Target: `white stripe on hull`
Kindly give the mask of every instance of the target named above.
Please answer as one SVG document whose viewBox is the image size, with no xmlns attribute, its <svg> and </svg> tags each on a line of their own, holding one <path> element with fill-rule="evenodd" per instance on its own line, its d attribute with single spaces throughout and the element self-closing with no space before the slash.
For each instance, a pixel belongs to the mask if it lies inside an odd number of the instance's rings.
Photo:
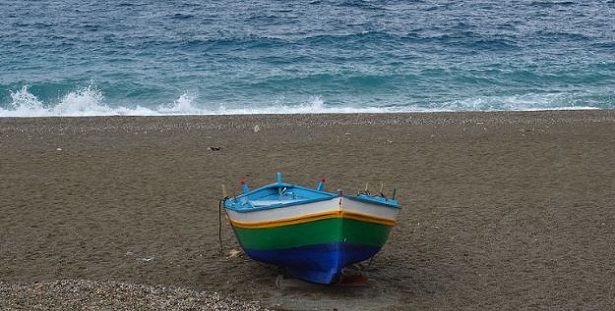
<svg viewBox="0 0 615 311">
<path fill-rule="evenodd" d="M 392 220 L 396 220 L 398 214 L 401 209 L 377 204 L 373 204 L 348 198 L 344 198 L 343 203 L 343 210 L 346 211 L 364 214 L 387 219 Z"/>
<path fill-rule="evenodd" d="M 343 197 L 341 206 L 339 203 L 341 198 L 337 197 L 328 200 L 290 206 L 245 212 L 238 212 L 227 208 L 226 212 L 233 221 L 248 223 L 268 222 L 292 218 L 296 218 L 308 215 L 317 214 L 340 210 L 352 212 L 395 221 L 400 208 L 389 207 L 382 205 L 368 203 Z"/>
</svg>

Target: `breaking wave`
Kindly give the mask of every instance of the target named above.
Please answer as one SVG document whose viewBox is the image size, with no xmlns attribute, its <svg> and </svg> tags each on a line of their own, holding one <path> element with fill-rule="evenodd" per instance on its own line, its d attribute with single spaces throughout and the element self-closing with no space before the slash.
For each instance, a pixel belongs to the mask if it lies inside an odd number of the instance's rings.
<svg viewBox="0 0 615 311">
<path fill-rule="evenodd" d="M 254 104 L 237 104 L 231 105 L 222 103 L 213 105 L 198 102 L 196 95 L 186 92 L 182 94 L 173 102 L 152 107 L 121 105 L 112 105 L 105 102 L 105 98 L 102 92 L 91 86 L 75 91 L 70 92 L 55 103 L 44 102 L 28 91 L 28 87 L 24 86 L 19 90 L 10 92 L 11 102 L 6 108 L 0 108 L 0 117 L 80 117 L 103 116 L 162 116 L 185 115 L 235 115 L 258 114 L 314 114 L 337 113 L 343 114 L 362 113 L 394 113 L 427 112 L 484 111 L 503 111 L 507 110 L 524 111 L 549 110 L 575 110 L 598 109 L 589 105 L 584 105 L 564 95 L 558 94 L 533 94 L 510 96 L 500 96 L 471 98 L 438 103 L 395 104 L 354 107 L 347 104 L 342 105 L 328 104 L 321 97 L 315 96 L 301 102 L 293 103 L 282 103 L 274 100 L 268 105 L 255 106 Z"/>
</svg>

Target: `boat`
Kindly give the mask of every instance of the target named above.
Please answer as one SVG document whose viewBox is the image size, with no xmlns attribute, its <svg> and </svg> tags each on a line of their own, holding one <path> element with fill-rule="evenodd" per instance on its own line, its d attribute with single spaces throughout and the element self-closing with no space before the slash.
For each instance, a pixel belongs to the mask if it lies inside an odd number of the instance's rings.
<svg viewBox="0 0 615 311">
<path fill-rule="evenodd" d="M 389 199 L 382 194 L 372 195 L 366 190 L 356 195 L 346 195 L 340 190 L 331 193 L 324 190 L 325 179 L 321 179 L 315 189 L 283 182 L 279 172 L 276 182 L 251 191 L 246 182 L 242 181 L 242 193 L 232 197 L 226 196 L 222 203 L 223 208 L 237 238 L 245 253 L 254 260 L 283 267 L 289 276 L 309 282 L 323 284 L 335 284 L 340 282 L 344 268 L 356 263 L 370 259 L 379 252 L 387 240 L 394 225 L 401 206 L 395 198 L 395 189 Z"/>
</svg>

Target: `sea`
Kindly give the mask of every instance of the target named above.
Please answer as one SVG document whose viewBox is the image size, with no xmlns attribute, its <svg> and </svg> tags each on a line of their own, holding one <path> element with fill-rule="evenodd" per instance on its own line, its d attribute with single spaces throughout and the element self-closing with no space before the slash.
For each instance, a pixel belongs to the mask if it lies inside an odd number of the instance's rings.
<svg viewBox="0 0 615 311">
<path fill-rule="evenodd" d="M 121 115 L 136 116 L 267 114 L 519 111 L 585 109 L 615 109 L 615 0 L 538 1 L 534 0 L 310 0 L 116 0 L 0 0 L 0 117 L 65 117 Z"/>
</svg>

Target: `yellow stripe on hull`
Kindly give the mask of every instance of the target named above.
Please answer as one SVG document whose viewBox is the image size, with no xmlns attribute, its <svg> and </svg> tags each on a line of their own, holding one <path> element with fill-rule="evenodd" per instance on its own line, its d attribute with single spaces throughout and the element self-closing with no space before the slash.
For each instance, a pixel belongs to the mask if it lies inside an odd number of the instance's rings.
<svg viewBox="0 0 615 311">
<path fill-rule="evenodd" d="M 368 215 L 354 212 L 339 210 L 332 211 L 289 218 L 263 222 L 245 222 L 235 221 L 229 218 L 230 221 L 234 227 L 251 229 L 272 228 L 293 225 L 311 222 L 321 220 L 335 218 L 345 218 L 389 226 L 394 226 L 397 222 L 394 220 Z"/>
</svg>

